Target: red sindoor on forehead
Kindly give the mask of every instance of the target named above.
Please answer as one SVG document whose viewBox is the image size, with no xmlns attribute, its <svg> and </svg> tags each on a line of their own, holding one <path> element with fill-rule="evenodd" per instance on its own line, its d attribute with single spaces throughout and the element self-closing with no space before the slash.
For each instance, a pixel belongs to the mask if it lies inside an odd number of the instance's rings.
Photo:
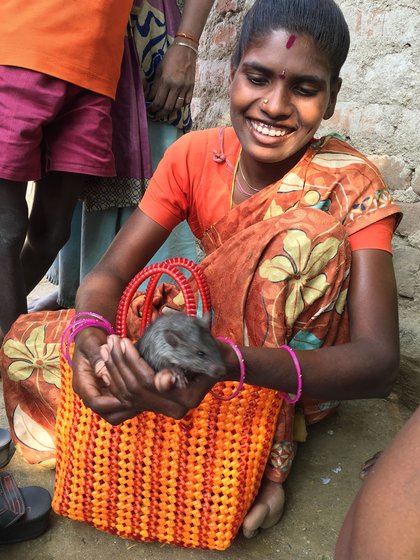
<svg viewBox="0 0 420 560">
<path fill-rule="evenodd" d="M 293 34 L 289 36 L 289 37 L 286 44 L 286 48 L 289 49 L 292 47 L 297 37 Z M 279 74 L 279 79 L 284 80 L 286 76 L 286 72 L 284 69 L 280 75 Z"/>
<path fill-rule="evenodd" d="M 292 34 L 288 39 L 287 43 L 286 44 L 286 48 L 289 49 L 292 47 L 297 37 L 295 37 L 297 36 Z"/>
</svg>

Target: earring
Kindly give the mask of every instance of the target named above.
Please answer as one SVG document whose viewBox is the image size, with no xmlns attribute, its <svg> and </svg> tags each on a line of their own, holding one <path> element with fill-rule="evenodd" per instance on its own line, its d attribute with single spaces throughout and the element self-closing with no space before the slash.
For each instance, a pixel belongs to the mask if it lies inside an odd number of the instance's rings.
<svg viewBox="0 0 420 560">
<path fill-rule="evenodd" d="M 268 101 L 270 101 L 266 98 L 263 99 L 263 104 L 268 104 Z"/>
</svg>

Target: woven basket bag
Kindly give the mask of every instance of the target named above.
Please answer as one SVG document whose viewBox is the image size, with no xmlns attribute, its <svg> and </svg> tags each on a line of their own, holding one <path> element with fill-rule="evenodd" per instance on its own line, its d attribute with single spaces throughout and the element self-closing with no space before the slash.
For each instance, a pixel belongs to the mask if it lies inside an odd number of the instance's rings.
<svg viewBox="0 0 420 560">
<path fill-rule="evenodd" d="M 145 412 L 114 427 L 85 406 L 72 389 L 72 372 L 66 360 L 61 355 L 62 386 L 57 416 L 57 471 L 53 507 L 57 514 L 88 523 L 98 529 L 138 541 L 157 541 L 184 547 L 223 550 L 230 546 L 257 493 L 270 451 L 281 399 L 280 392 L 246 385 L 236 398 L 229 401 L 218 400 L 209 393 L 197 408 L 189 412 L 183 420 L 175 420 L 159 414 Z M 199 288 L 204 311 L 210 308 L 209 292 L 201 268 L 185 259 L 170 259 L 161 264 L 148 266 L 132 280 L 123 295 L 117 315 L 116 330 L 120 336 L 126 336 L 126 315 L 133 295 L 144 280 L 149 277 L 142 317 L 142 329 L 150 321 L 152 295 L 161 275 L 165 272 L 177 281 L 184 296 L 186 314 L 196 314 L 196 304 L 191 286 L 178 267 L 185 268 L 191 272 Z M 216 384 L 214 392 L 228 396 L 236 389 L 237 383 L 225 382 Z"/>
</svg>

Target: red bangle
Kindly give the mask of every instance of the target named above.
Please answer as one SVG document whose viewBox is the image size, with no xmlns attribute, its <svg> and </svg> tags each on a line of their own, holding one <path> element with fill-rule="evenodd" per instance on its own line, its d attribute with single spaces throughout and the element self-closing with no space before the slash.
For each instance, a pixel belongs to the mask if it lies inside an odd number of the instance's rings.
<svg viewBox="0 0 420 560">
<path fill-rule="evenodd" d="M 198 40 L 192 36 L 182 32 L 180 32 L 175 34 L 175 37 L 182 37 L 189 40 L 193 42 L 198 46 L 199 44 L 199 40 Z"/>
</svg>

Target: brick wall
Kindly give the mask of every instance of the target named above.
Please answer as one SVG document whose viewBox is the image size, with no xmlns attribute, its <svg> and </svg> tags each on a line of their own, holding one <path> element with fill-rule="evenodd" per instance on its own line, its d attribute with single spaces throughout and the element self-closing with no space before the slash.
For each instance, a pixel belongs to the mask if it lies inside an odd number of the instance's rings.
<svg viewBox="0 0 420 560">
<path fill-rule="evenodd" d="M 408 405 L 420 404 L 420 125 L 420 44 L 418 31 L 420 27 L 420 5 L 410 0 L 338 0 L 350 27 L 352 42 L 348 59 L 342 71 L 343 84 L 335 115 L 324 123 L 321 133 L 332 131 L 338 132 L 369 157 L 380 168 L 395 198 L 404 212 L 404 218 L 395 237 L 394 258 L 399 295 L 402 362 L 399 390 Z M 201 43 L 193 110 L 196 128 L 201 128 L 229 123 L 228 84 L 230 56 L 245 12 L 253 4 L 253 0 L 216 0 Z"/>
</svg>

